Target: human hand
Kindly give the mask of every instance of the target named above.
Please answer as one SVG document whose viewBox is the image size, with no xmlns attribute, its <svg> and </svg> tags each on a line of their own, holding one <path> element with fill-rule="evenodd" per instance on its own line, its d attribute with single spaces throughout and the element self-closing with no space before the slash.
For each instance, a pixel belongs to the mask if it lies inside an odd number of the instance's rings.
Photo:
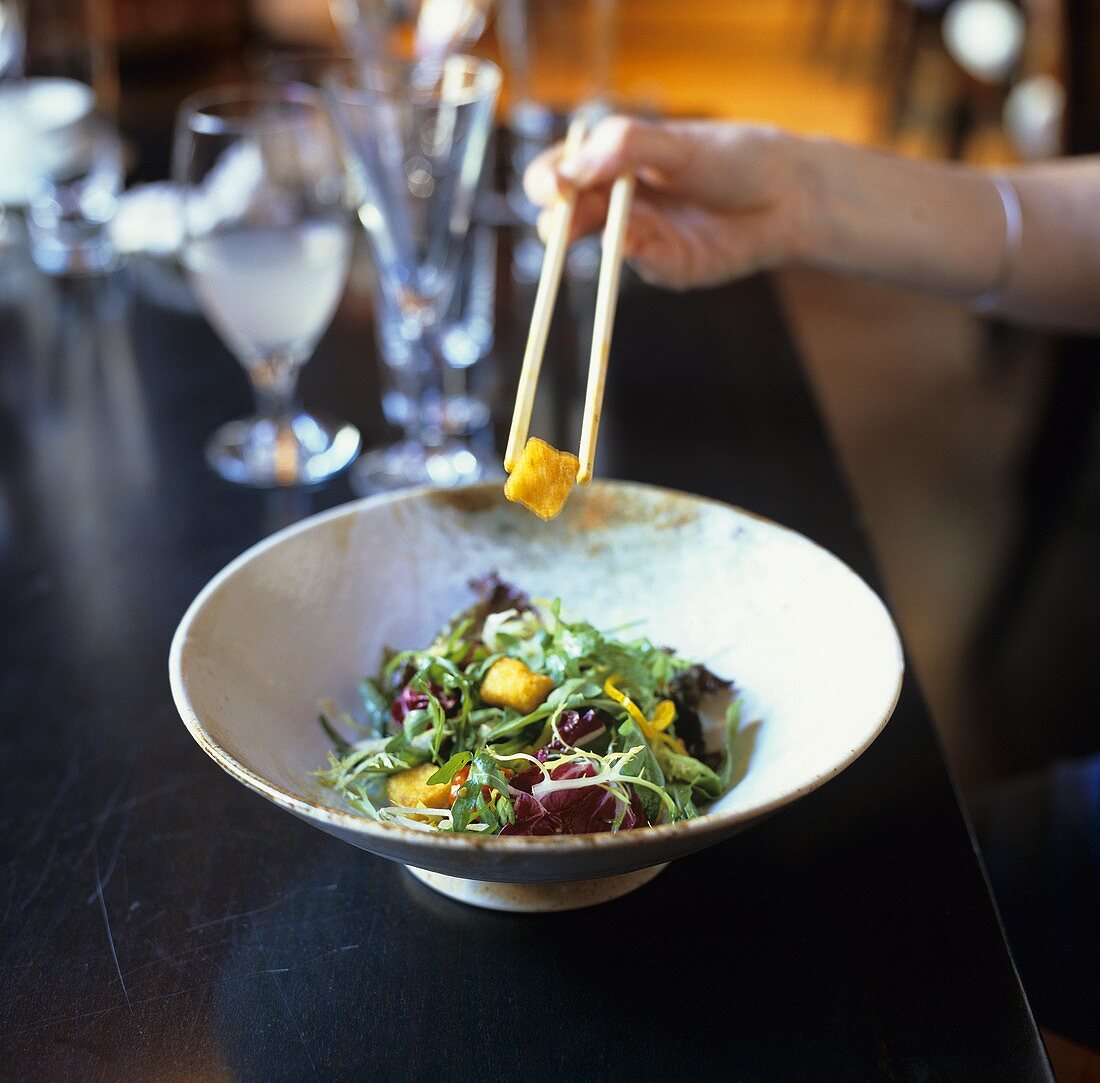
<svg viewBox="0 0 1100 1083">
<path fill-rule="evenodd" d="M 574 239 L 602 228 L 612 183 L 623 172 L 635 173 L 637 181 L 628 224 L 625 255 L 646 281 L 676 289 L 710 285 L 742 276 L 797 258 L 811 219 L 811 185 L 804 184 L 794 138 L 774 129 L 756 125 L 707 122 L 654 123 L 615 116 L 601 121 L 587 137 L 575 157 L 565 162 L 561 143 L 548 149 L 531 164 L 523 180 L 531 201 L 544 209 L 539 221 L 540 234 L 547 228 L 549 207 L 559 193 L 572 186 L 578 193 L 571 234 Z"/>
</svg>

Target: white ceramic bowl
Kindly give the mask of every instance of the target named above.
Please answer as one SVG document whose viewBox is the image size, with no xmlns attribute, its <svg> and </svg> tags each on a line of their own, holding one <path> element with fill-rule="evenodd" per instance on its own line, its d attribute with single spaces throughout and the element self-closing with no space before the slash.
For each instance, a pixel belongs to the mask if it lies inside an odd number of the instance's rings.
<svg viewBox="0 0 1100 1083">
<path fill-rule="evenodd" d="M 865 750 L 889 719 L 900 688 L 904 664 L 897 630 L 879 597 L 841 561 L 797 533 L 734 508 L 691 495 L 639 485 L 599 482 L 574 494 L 563 516 L 547 525 L 505 500 L 496 484 L 454 491 L 420 490 L 348 504 L 285 529 L 252 548 L 219 573 L 194 600 L 176 632 L 170 655 L 171 688 L 180 713 L 199 745 L 228 773 L 278 805 L 347 842 L 406 864 L 432 886 L 472 903 L 510 909 L 560 909 L 613 898 L 650 878 L 670 860 L 721 840 L 829 780 Z M 746 722 L 759 722 L 752 757 L 743 780 L 697 820 L 613 834 L 505 838 L 429 833 L 375 823 L 349 810 L 311 775 L 325 760 L 329 744 L 315 723 L 317 703 L 324 696 L 353 709 L 359 679 L 378 670 L 384 647 L 424 646 L 446 619 L 473 599 L 467 581 L 493 569 L 536 597 L 561 596 L 565 612 L 607 628 L 637 621 L 636 632 L 702 661 L 743 689 Z"/>
</svg>

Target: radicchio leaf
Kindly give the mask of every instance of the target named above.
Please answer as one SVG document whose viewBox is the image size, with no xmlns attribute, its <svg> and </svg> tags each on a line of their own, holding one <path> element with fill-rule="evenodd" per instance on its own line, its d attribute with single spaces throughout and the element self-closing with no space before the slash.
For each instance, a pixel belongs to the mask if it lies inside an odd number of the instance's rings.
<svg viewBox="0 0 1100 1083">
<path fill-rule="evenodd" d="M 622 802 L 602 786 L 594 785 L 577 788 L 556 790 L 538 798 L 546 812 L 557 818 L 567 833 L 591 833 L 612 831 L 617 821 L 620 830 L 629 829 L 646 824 L 644 812 L 632 790 L 631 802 L 624 810 Z M 551 779 L 561 780 L 595 776 L 598 772 L 592 763 L 573 761 L 551 770 Z"/>
<path fill-rule="evenodd" d="M 470 580 L 468 586 L 478 594 L 478 602 L 468 611 L 473 623 L 473 634 L 480 634 L 480 629 L 487 615 L 513 609 L 520 613 L 531 610 L 531 602 L 528 595 L 501 578 L 497 572 L 493 571 L 484 576 Z"/>
<path fill-rule="evenodd" d="M 591 708 L 581 713 L 572 709 L 563 710 L 557 720 L 557 731 L 551 739 L 547 748 L 560 751 L 570 747 L 587 747 L 597 737 L 606 731 L 609 716 L 601 710 Z"/>
<path fill-rule="evenodd" d="M 715 675 L 706 665 L 695 664 L 677 673 L 670 683 L 669 694 L 683 706 L 692 709 L 697 708 L 705 697 L 726 690 L 732 689 L 733 682 Z"/>
<path fill-rule="evenodd" d="M 546 811 L 542 804 L 528 793 L 520 792 L 512 795 L 513 800 L 514 822 L 505 824 L 500 833 L 502 835 L 550 835 L 563 833 L 564 829 L 558 819 Z"/>
<path fill-rule="evenodd" d="M 429 705 L 429 698 L 427 694 L 417 690 L 410 684 L 406 684 L 397 695 L 390 707 L 391 718 L 398 725 L 402 725 L 409 713 L 415 710 L 427 709 Z M 452 717 L 460 705 L 460 694 L 456 691 L 444 691 L 433 683 L 430 687 L 433 695 L 437 698 L 447 717 Z"/>
</svg>

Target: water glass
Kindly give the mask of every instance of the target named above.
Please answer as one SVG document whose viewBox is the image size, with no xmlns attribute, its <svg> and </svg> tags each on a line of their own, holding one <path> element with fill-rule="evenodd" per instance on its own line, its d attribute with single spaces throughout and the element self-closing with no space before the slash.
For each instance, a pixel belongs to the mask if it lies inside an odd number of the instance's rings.
<svg viewBox="0 0 1100 1083">
<path fill-rule="evenodd" d="M 298 374 L 330 322 L 345 285 L 350 258 L 351 222 L 346 204 L 342 149 L 320 93 L 301 84 L 239 86 L 197 95 L 182 105 L 176 135 L 174 174 L 183 196 L 184 224 L 183 263 L 203 311 L 245 369 L 254 390 L 257 415 L 222 426 L 207 445 L 207 462 L 227 480 L 255 486 L 285 486 L 321 482 L 348 465 L 360 448 L 359 432 L 349 424 L 322 420 L 302 410 L 297 397 Z"/>
<path fill-rule="evenodd" d="M 117 100 L 117 68 L 111 43 L 109 0 L 38 0 L 21 4 L 16 0 L 0 0 L 0 78 L 10 76 L 0 84 L 0 203 L 24 208 L 32 258 L 41 271 L 53 275 L 91 275 L 111 272 L 119 259 L 108 233 L 123 181 L 121 142 L 109 119 Z"/>
<path fill-rule="evenodd" d="M 32 185 L 27 210 L 27 225 L 34 262 L 43 272 L 53 275 L 90 275 L 108 273 L 117 266 L 118 256 L 111 239 L 109 228 L 117 207 L 123 179 L 121 143 L 117 132 L 103 117 L 92 116 L 83 127 L 79 150 L 56 168 L 43 170 Z"/>
</svg>

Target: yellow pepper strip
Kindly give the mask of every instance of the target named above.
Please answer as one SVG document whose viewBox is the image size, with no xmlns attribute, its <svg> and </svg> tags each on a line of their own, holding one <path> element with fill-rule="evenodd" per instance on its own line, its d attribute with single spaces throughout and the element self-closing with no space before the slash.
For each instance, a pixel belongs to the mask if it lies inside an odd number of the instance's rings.
<svg viewBox="0 0 1100 1083">
<path fill-rule="evenodd" d="M 652 726 L 659 731 L 665 731 L 671 723 L 675 720 L 676 712 L 673 702 L 669 700 L 663 700 L 657 706 L 651 721 Z"/>
<path fill-rule="evenodd" d="M 670 701 L 662 701 L 655 712 L 652 724 L 637 705 L 617 687 L 616 682 L 622 678 L 617 674 L 609 677 L 605 682 L 604 689 L 605 694 L 625 708 L 632 719 L 651 743 L 663 743 L 681 755 L 687 755 L 687 750 L 682 740 L 662 731 L 669 725 L 675 716 L 675 710 Z"/>
</svg>

